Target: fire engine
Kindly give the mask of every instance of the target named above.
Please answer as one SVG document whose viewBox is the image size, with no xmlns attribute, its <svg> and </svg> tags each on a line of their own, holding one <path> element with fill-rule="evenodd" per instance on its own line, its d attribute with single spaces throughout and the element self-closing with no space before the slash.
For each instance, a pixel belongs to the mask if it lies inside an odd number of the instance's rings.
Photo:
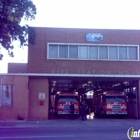
<svg viewBox="0 0 140 140">
<path fill-rule="evenodd" d="M 94 99 L 94 112 L 95 116 L 100 115 L 127 115 L 127 104 L 124 92 L 114 91 L 106 91 L 108 92 L 96 93 L 95 92 Z"/>
<path fill-rule="evenodd" d="M 74 105 L 74 114 L 77 115 L 79 114 L 79 104 L 80 106 L 79 101 L 79 97 L 78 93 L 60 93 L 56 95 L 55 100 L 55 111 L 56 115 L 59 115 L 70 114 L 70 105 L 72 101 Z"/>
</svg>

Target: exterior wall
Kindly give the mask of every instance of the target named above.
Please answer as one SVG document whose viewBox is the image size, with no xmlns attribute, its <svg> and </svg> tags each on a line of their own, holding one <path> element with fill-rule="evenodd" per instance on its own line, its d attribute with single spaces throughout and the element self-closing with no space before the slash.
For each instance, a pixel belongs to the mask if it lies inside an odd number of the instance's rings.
<svg viewBox="0 0 140 140">
<path fill-rule="evenodd" d="M 138 113 L 138 117 L 140 120 L 140 79 L 138 82 L 138 88 L 137 101 L 137 105 Z"/>
<path fill-rule="evenodd" d="M 48 119 L 48 114 L 49 98 L 48 82 L 48 79 L 44 78 L 40 78 L 34 77 L 36 78 L 30 78 L 29 94 L 29 119 L 32 120 L 44 120 Z M 39 93 L 45 93 L 45 99 L 39 99 Z M 44 105 L 42 106 L 40 105 L 40 101 L 43 101 L 44 103 Z"/>
<path fill-rule="evenodd" d="M 8 63 L 8 73 L 26 73 L 27 67 L 27 63 Z"/>
<path fill-rule="evenodd" d="M 9 85 L 7 84 L 13 85 L 13 105 L 11 106 L 1 106 L 0 109 L 0 120 L 16 120 L 18 116 L 23 117 L 21 118 L 27 119 L 28 117 L 28 108 L 29 104 L 28 99 L 28 76 L 1 76 L 1 84 L 4 85 Z"/>
<path fill-rule="evenodd" d="M 28 67 L 27 71 L 30 73 L 58 73 L 79 74 L 125 74 L 136 75 L 140 73 L 140 61 L 109 61 L 103 60 L 105 61 L 99 60 L 51 60 L 47 59 L 47 43 L 73 43 L 94 44 L 123 44 L 140 45 L 140 31 L 138 30 L 111 30 L 103 29 L 105 30 L 99 29 L 82 29 L 60 28 L 36 28 L 36 43 L 34 46 L 30 45 L 29 48 L 29 60 Z M 86 42 L 85 37 L 86 33 L 99 33 L 103 34 L 104 38 L 102 42 L 98 43 L 92 43 Z"/>
<path fill-rule="evenodd" d="M 46 78 L 39 78 L 37 77 L 28 79 L 28 76 L 1 76 L 0 79 L 2 85 L 13 85 L 13 105 L 11 106 L 1 106 L 0 109 L 0 120 L 17 120 L 18 115 L 19 116 L 25 120 L 44 120 L 48 119 L 48 112 L 49 100 L 48 81 Z M 39 93 L 45 93 L 45 99 L 39 99 Z M 40 106 L 40 101 L 44 101 L 44 105 L 42 106 Z"/>
<path fill-rule="evenodd" d="M 17 73 L 21 72 L 34 73 L 40 74 L 38 73 L 50 74 L 48 73 L 75 74 L 103 74 L 110 75 L 108 74 L 120 75 L 125 74 L 136 75 L 140 75 L 140 61 L 123 61 L 89 60 L 59 60 L 55 59 L 53 60 L 47 59 L 47 43 L 68 43 L 91 44 L 111 44 L 140 45 L 140 30 L 125 30 L 91 29 L 83 29 L 61 28 L 36 28 L 36 45 L 31 45 L 30 43 L 29 50 L 27 69 L 27 72 L 24 65 L 24 70 L 16 65 L 19 69 L 18 70 L 13 66 L 9 69 L 9 73 Z M 28 92 L 28 77 L 16 76 L 4 76 L 3 79 L 3 83 L 7 84 L 11 82 L 14 86 L 14 98 L 12 107 L 0 107 L 0 119 L 16 119 L 18 115 L 25 118 L 33 120 L 44 120 L 48 119 L 48 108 L 49 102 L 48 79 L 41 77 L 30 77 L 29 86 L 29 95 Z M 86 42 L 85 37 L 86 33 L 99 33 L 103 34 L 104 38 L 102 42 L 98 43 L 92 43 Z M 40 107 L 39 93 L 45 93 L 44 105 Z M 138 91 L 138 115 L 140 119 L 140 95 Z M 140 92 L 140 81 L 139 83 L 139 90 Z M 140 51 L 139 54 L 140 56 Z"/>
</svg>

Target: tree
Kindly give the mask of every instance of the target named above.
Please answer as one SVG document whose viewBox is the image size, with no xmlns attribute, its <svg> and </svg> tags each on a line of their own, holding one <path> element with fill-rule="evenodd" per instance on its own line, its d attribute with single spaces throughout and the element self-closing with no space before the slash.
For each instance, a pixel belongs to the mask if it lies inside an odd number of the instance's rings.
<svg viewBox="0 0 140 140">
<path fill-rule="evenodd" d="M 10 56 L 13 57 L 14 57 L 13 51 L 11 50 L 15 47 L 12 44 L 13 41 L 18 40 L 20 41 L 20 46 L 24 46 L 27 45 L 28 40 L 28 36 L 29 26 L 26 25 L 22 26 L 20 24 L 22 20 L 24 20 L 26 21 L 35 19 L 36 11 L 36 7 L 31 0 L 0 0 L 0 43 L 1 47 L 5 48 Z M 0 60 L 2 60 L 3 55 L 0 51 Z M 31 43 L 34 43 L 34 41 L 31 41 Z M 30 32 L 32 31 L 30 28 Z"/>
</svg>

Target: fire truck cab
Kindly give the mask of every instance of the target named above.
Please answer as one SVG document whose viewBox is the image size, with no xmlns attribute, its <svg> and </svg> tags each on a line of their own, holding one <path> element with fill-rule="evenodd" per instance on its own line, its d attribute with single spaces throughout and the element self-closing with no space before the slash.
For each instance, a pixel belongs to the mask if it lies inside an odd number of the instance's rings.
<svg viewBox="0 0 140 140">
<path fill-rule="evenodd" d="M 79 115 L 79 104 L 80 106 L 79 101 L 79 95 L 75 93 L 74 94 L 70 93 L 60 93 L 56 95 L 55 100 L 55 111 L 56 115 L 65 115 L 70 114 L 70 105 L 72 101 L 74 105 L 74 113 L 75 115 Z"/>
<path fill-rule="evenodd" d="M 126 99 L 124 93 L 125 92 L 106 91 L 108 92 L 99 93 L 95 94 L 94 98 L 95 98 L 94 100 L 95 108 L 94 112 L 95 116 L 100 115 L 127 115 L 127 104 Z"/>
</svg>

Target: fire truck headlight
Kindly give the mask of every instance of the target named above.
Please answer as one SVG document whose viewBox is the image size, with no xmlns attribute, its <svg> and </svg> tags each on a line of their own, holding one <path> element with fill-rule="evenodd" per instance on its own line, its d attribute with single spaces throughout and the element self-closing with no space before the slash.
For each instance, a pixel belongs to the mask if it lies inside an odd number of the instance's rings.
<svg viewBox="0 0 140 140">
<path fill-rule="evenodd" d="M 63 108 L 64 106 L 63 105 L 59 105 L 58 108 Z"/>
<path fill-rule="evenodd" d="M 122 105 L 121 108 L 126 108 L 126 105 Z"/>
<path fill-rule="evenodd" d="M 107 108 L 112 108 L 112 105 L 111 104 L 107 104 Z"/>
</svg>

